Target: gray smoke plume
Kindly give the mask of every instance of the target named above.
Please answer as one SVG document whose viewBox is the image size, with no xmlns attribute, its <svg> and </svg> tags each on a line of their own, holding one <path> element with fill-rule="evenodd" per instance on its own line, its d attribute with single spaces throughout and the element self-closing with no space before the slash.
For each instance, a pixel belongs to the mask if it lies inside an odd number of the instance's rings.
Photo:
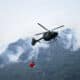
<svg viewBox="0 0 80 80">
<path fill-rule="evenodd" d="M 66 29 L 62 31 L 61 30 L 59 42 L 65 49 L 67 49 L 71 51 L 75 51 L 79 49 L 77 38 L 76 39 L 75 32 L 71 29 L 68 28 Z"/>
<path fill-rule="evenodd" d="M 77 39 L 75 37 L 74 32 L 70 29 L 66 29 L 64 30 L 59 33 L 59 36 L 58 36 L 56 41 L 54 41 L 54 39 L 48 42 L 42 41 L 40 42 L 42 43 L 39 43 L 34 46 L 31 45 L 31 41 L 33 40 L 29 39 L 20 39 L 17 41 L 9 44 L 5 51 L 0 55 L 0 66 L 2 67 L 8 64 L 18 62 L 27 62 L 31 60 L 37 61 L 39 54 L 39 49 L 41 48 L 45 49 L 46 48 L 47 49 L 51 47 L 49 46 L 53 46 L 54 49 L 55 45 L 54 44 L 56 43 L 62 45 L 60 46 L 67 50 L 74 51 L 76 51 L 78 48 L 77 43 Z M 50 53 L 48 58 L 49 60 L 50 55 Z"/>
</svg>

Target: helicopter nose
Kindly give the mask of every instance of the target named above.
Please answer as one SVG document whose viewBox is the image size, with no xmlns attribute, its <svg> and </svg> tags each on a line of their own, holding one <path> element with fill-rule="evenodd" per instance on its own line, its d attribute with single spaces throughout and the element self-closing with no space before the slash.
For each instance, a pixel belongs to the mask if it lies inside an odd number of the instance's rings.
<svg viewBox="0 0 80 80">
<path fill-rule="evenodd" d="M 54 38 L 58 36 L 58 32 L 55 32 L 53 36 L 54 36 Z"/>
<path fill-rule="evenodd" d="M 59 35 L 58 34 L 58 32 L 55 32 L 55 36 Z"/>
</svg>

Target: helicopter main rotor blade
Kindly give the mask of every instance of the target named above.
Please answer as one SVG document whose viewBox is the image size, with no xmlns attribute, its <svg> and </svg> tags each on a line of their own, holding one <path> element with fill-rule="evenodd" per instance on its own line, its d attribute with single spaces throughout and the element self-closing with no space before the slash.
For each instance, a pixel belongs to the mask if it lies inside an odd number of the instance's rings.
<svg viewBox="0 0 80 80">
<path fill-rule="evenodd" d="M 35 34 L 36 35 L 40 35 L 46 33 L 44 32 Z"/>
<path fill-rule="evenodd" d="M 55 30 L 59 28 L 64 27 L 64 25 L 62 25 L 58 27 L 51 30 Z"/>
<path fill-rule="evenodd" d="M 37 23 L 38 25 L 47 31 L 50 31 L 48 29 L 41 24 L 39 23 Z"/>
</svg>

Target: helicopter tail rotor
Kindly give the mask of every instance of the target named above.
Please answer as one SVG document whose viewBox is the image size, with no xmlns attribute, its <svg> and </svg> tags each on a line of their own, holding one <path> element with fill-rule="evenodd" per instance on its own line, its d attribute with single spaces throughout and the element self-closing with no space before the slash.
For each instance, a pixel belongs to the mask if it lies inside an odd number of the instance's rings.
<svg viewBox="0 0 80 80">
<path fill-rule="evenodd" d="M 36 39 L 32 38 L 32 45 L 35 45 L 37 41 Z"/>
</svg>

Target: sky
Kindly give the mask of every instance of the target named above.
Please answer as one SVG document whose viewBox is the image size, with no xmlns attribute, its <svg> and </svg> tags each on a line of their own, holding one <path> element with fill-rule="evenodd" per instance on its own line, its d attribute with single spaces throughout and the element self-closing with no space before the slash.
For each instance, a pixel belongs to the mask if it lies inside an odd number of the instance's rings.
<svg viewBox="0 0 80 80">
<path fill-rule="evenodd" d="M 3 47 L 8 43 L 16 40 L 20 38 L 25 38 L 31 36 L 36 33 L 45 31 L 37 25 L 38 22 L 44 25 L 48 28 L 50 28 L 48 29 L 54 28 L 55 24 L 57 26 L 65 24 L 63 25 L 67 26 L 72 27 L 76 32 L 78 39 L 80 40 L 79 36 L 80 34 L 79 30 L 80 28 L 80 1 L 78 0 L 0 0 L 0 49 L 2 49 L 2 47 Z"/>
</svg>

